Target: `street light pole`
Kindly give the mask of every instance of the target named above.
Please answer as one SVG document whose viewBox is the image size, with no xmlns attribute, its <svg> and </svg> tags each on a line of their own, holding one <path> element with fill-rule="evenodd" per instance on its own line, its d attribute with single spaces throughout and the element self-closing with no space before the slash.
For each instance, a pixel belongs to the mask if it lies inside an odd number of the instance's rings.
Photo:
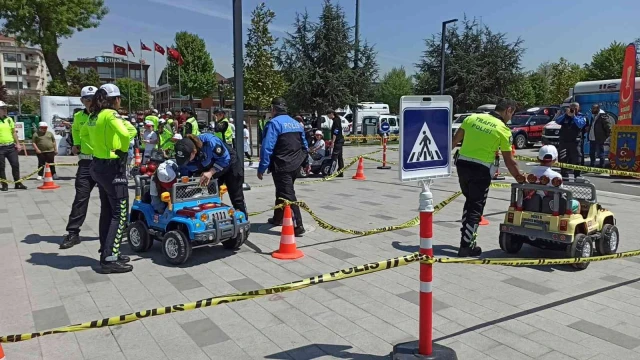
<svg viewBox="0 0 640 360">
<path fill-rule="evenodd" d="M 235 115 L 234 119 L 236 132 L 235 137 L 235 147 L 239 163 L 244 165 L 244 148 L 243 144 L 244 136 L 243 128 L 244 110 L 243 69 L 243 64 L 242 17 L 242 0 L 233 0 L 233 36 L 234 58 L 234 77 L 235 97 L 234 101 Z M 246 182 L 242 184 L 244 190 L 250 190 L 251 188 Z"/>
<path fill-rule="evenodd" d="M 359 36 L 360 0 L 356 0 L 355 17 L 355 38 L 354 61 L 354 68 L 356 72 L 359 67 Z M 357 132 L 358 105 L 358 97 L 356 92 L 355 100 L 355 104 L 352 110 L 352 132 L 355 136 Z"/>
<path fill-rule="evenodd" d="M 457 22 L 459 19 L 453 19 L 442 22 L 441 45 L 441 63 L 440 86 L 440 95 L 444 95 L 445 83 L 445 52 L 446 46 L 445 42 L 446 38 L 446 28 L 447 24 Z"/>
</svg>

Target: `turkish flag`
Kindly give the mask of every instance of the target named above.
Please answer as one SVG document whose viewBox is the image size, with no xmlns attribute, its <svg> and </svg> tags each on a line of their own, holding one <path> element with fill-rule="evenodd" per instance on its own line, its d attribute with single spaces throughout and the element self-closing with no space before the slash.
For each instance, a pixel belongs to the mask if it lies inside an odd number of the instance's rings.
<svg viewBox="0 0 640 360">
<path fill-rule="evenodd" d="M 168 47 L 167 50 L 168 54 L 175 60 L 179 66 L 183 65 L 184 61 L 181 55 L 176 49 Z"/>
<path fill-rule="evenodd" d="M 161 54 L 161 55 L 165 55 L 165 49 L 161 46 L 158 44 L 154 42 L 154 47 L 155 51 Z"/>
<path fill-rule="evenodd" d="M 118 55 L 127 56 L 127 51 L 124 47 L 117 45 L 114 44 L 113 47 L 113 53 Z"/>
<path fill-rule="evenodd" d="M 134 58 L 135 58 L 135 55 L 133 51 L 128 42 L 127 43 L 127 52 L 131 53 Z"/>
<path fill-rule="evenodd" d="M 144 43 L 140 42 L 140 44 L 141 50 L 146 51 L 151 51 L 153 50 L 146 45 Z"/>
</svg>

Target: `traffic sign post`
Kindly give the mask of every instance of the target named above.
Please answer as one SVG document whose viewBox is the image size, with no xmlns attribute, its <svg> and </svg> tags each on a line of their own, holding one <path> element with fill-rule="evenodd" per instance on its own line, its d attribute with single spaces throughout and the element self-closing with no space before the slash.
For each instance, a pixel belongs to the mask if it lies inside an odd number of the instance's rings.
<svg viewBox="0 0 640 360">
<path fill-rule="evenodd" d="M 433 257 L 432 239 L 433 235 L 433 196 L 429 188 L 435 178 L 451 177 L 451 124 L 453 101 L 451 96 L 439 95 L 435 96 L 426 95 L 422 96 L 403 96 L 400 101 L 400 166 L 399 173 L 401 181 L 419 181 L 423 187 L 419 199 L 420 223 L 420 255 Z M 457 360 L 457 355 L 453 349 L 437 344 L 433 344 L 432 334 L 433 316 L 433 302 L 432 289 L 433 269 L 431 264 L 420 263 L 419 327 L 418 341 L 396 344 L 393 349 L 393 359 L 420 359 Z"/>
</svg>

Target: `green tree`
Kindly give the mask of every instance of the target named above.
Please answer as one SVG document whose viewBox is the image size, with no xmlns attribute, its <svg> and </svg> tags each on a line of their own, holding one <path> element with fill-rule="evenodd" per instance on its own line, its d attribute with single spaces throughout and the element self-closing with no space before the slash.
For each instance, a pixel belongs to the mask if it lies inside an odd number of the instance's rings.
<svg viewBox="0 0 640 360">
<path fill-rule="evenodd" d="M 395 67 L 383 76 L 376 90 L 375 100 L 383 102 L 389 105 L 391 112 L 396 114 L 399 113 L 399 105 L 400 97 L 413 94 L 413 86 L 412 77 L 407 75 L 404 67 L 396 68 Z"/>
<path fill-rule="evenodd" d="M 64 82 L 60 80 L 53 80 L 48 83 L 46 90 L 47 95 L 52 96 L 68 96 L 68 85 Z"/>
<path fill-rule="evenodd" d="M 122 102 L 121 107 L 124 109 L 133 111 L 147 109 L 149 105 L 149 95 L 145 86 L 141 81 L 137 81 L 129 78 L 120 78 L 115 81 L 116 86 L 120 89 Z"/>
<path fill-rule="evenodd" d="M 297 14 L 293 25 L 294 29 L 284 40 L 278 59 L 286 81 L 289 86 L 286 97 L 292 111 L 317 111 L 322 114 L 329 108 L 338 108 L 354 102 L 356 96 L 364 98 L 372 92 L 372 84 L 377 78 L 378 68 L 375 58 L 375 49 L 365 43 L 360 52 L 361 57 L 358 68 L 354 71 L 353 57 L 355 42 L 351 34 L 352 29 L 347 22 L 343 8 L 329 0 L 325 0 L 318 22 L 311 21 L 308 12 Z"/>
<path fill-rule="evenodd" d="M 606 48 L 600 50 L 594 54 L 590 63 L 584 65 L 584 80 L 591 81 L 599 80 L 616 79 L 620 78 L 622 73 L 622 65 L 624 60 L 625 52 L 627 45 L 614 41 Z"/>
<path fill-rule="evenodd" d="M 87 73 L 81 73 L 77 67 L 69 65 L 66 70 L 66 75 L 68 83 L 67 91 L 67 95 L 72 96 L 80 96 L 81 89 L 86 86 L 99 86 L 101 82 L 100 81 L 99 75 L 94 69 L 90 69 Z"/>
<path fill-rule="evenodd" d="M 535 105 L 548 105 L 552 104 L 550 91 L 551 87 L 551 63 L 545 62 L 540 64 L 536 70 L 528 75 L 528 80 L 533 92 L 534 96 L 534 101 Z"/>
<path fill-rule="evenodd" d="M 509 88 L 507 93 L 507 97 L 516 101 L 517 101 L 520 108 L 531 107 L 529 106 L 537 105 L 535 95 L 530 79 L 530 74 L 524 73 L 518 74 L 516 79 Z"/>
<path fill-rule="evenodd" d="M 41 47 L 46 64 L 53 80 L 66 83 L 65 71 L 58 54 L 61 38 L 70 38 L 74 32 L 97 27 L 102 19 L 108 12 L 108 8 L 104 6 L 104 0 L 76 0 L 70 1 L 48 0 L 0 0 L 0 19 L 3 20 L 2 33 L 14 34 L 20 42 Z"/>
<path fill-rule="evenodd" d="M 0 101 L 7 102 L 8 94 L 7 90 L 5 85 L 0 85 Z"/>
<path fill-rule="evenodd" d="M 211 96 L 213 92 L 217 87 L 215 80 L 215 73 L 213 60 L 206 48 L 204 40 L 197 35 L 183 31 L 175 34 L 175 43 L 172 47 L 176 49 L 181 55 L 184 61 L 183 65 L 179 66 L 176 60 L 169 56 L 168 66 L 169 82 L 174 89 L 181 89 L 182 95 L 197 98 L 203 98 Z"/>
<path fill-rule="evenodd" d="M 569 89 L 574 87 L 576 83 L 582 80 L 584 76 L 584 69 L 581 68 L 579 64 L 571 63 L 562 56 L 557 63 L 552 63 L 550 74 L 551 78 L 550 85 L 550 96 L 549 100 L 553 103 L 561 104 L 569 95 Z"/>
<path fill-rule="evenodd" d="M 459 25 L 448 27 L 447 32 L 445 50 L 446 69 L 445 78 L 445 94 L 453 95 L 456 111 L 463 111 L 477 108 L 477 106 L 488 103 L 494 103 L 499 99 L 508 96 L 510 91 L 520 79 L 521 65 L 521 60 L 524 50 L 523 41 L 519 38 L 512 42 L 507 41 L 507 34 L 494 32 L 486 26 L 482 27 L 475 22 L 466 18 Z M 441 49 L 441 34 L 436 34 L 425 40 L 426 47 L 418 65 L 418 72 L 416 76 L 416 92 L 421 93 L 438 93 L 439 89 Z"/>
<path fill-rule="evenodd" d="M 252 13 L 251 26 L 248 32 L 248 37 L 245 47 L 246 54 L 244 68 L 244 73 L 245 89 L 244 94 L 247 104 L 256 108 L 258 112 L 262 109 L 267 108 L 274 97 L 279 96 L 283 96 L 286 90 L 286 85 L 281 72 L 275 69 L 276 59 L 276 52 L 275 45 L 277 40 L 270 34 L 269 26 L 275 18 L 275 13 L 266 7 L 265 3 L 261 3 L 256 7 Z"/>
</svg>

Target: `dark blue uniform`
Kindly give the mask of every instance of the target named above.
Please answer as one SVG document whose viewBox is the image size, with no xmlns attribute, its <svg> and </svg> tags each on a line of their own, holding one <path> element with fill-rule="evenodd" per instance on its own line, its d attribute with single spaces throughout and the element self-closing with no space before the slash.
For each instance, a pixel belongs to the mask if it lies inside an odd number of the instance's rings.
<svg viewBox="0 0 640 360">
<path fill-rule="evenodd" d="M 198 136 L 203 145 L 193 160 L 181 166 L 179 171 L 181 176 L 198 176 L 205 172 L 213 168 L 215 171 L 213 178 L 218 179 L 220 185 L 225 184 L 227 187 L 228 194 L 234 208 L 244 213 L 248 217 L 243 191 L 244 176 L 243 165 L 238 160 L 235 152 L 231 149 L 220 139 L 214 135 L 209 133 L 205 133 Z"/>
<path fill-rule="evenodd" d="M 285 114 L 281 114 L 276 116 L 266 124 L 260 154 L 260 162 L 257 173 L 263 174 L 267 169 L 271 170 L 276 191 L 276 199 L 275 204 L 279 206 L 282 202 L 281 198 L 291 201 L 297 201 L 294 186 L 295 180 L 301 168 L 308 158 L 308 145 L 305 138 L 304 127 L 296 120 Z M 298 206 L 291 206 L 296 222 L 296 227 L 302 227 L 301 213 Z M 283 209 L 276 209 L 272 220 L 273 224 L 281 224 L 283 215 Z"/>
</svg>

